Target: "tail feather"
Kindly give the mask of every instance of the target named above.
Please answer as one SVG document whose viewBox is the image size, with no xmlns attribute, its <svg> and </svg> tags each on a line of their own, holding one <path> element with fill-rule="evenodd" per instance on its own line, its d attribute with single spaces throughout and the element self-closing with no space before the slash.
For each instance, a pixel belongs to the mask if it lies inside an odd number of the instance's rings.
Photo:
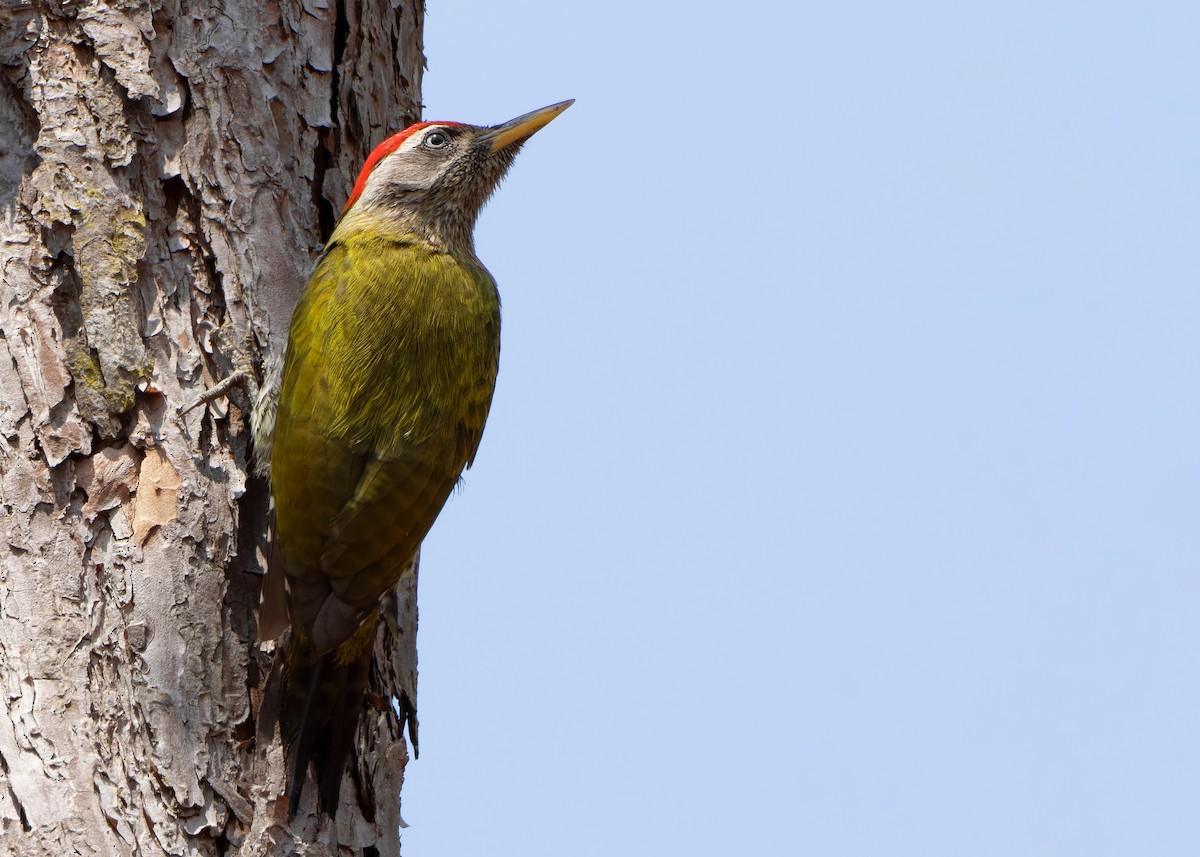
<svg viewBox="0 0 1200 857">
<path fill-rule="evenodd" d="M 293 818 L 298 808 L 310 762 L 314 764 L 317 781 L 319 810 L 331 817 L 336 816 L 342 778 L 353 750 L 354 734 L 361 713 L 370 664 L 377 614 L 372 613 L 350 639 L 334 650 L 319 655 L 306 635 L 298 633 L 288 642 L 282 678 L 280 709 L 281 734 L 286 754 L 288 815 Z"/>
<path fill-rule="evenodd" d="M 364 694 L 370 669 L 371 649 L 366 648 L 364 655 L 348 662 L 336 664 L 337 681 L 343 689 L 336 701 L 327 726 L 328 746 L 316 758 L 320 808 L 332 817 L 339 802 L 341 781 L 352 753 L 356 728 L 362 714 Z"/>
</svg>

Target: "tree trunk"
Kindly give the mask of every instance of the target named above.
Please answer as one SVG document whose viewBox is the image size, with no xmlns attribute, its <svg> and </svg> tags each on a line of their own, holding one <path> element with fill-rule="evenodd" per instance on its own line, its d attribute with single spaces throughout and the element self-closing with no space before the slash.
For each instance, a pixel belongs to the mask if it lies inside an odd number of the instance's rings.
<svg viewBox="0 0 1200 857">
<path fill-rule="evenodd" d="M 418 118 L 422 58 L 422 0 L 0 0 L 0 532 L 5 544 L 0 571 L 0 852 L 28 855 L 284 854 L 315 840 L 308 853 L 398 854 L 399 791 L 407 758 L 401 722 L 415 696 L 415 592 L 400 592 L 377 641 L 372 700 L 359 731 L 359 761 L 344 782 L 337 824 L 321 827 L 308 796 L 290 825 L 281 798 L 283 770 L 279 739 L 263 740 L 257 715 L 273 649 L 257 639 L 255 617 L 264 548 L 267 486 L 249 471 L 248 395 L 241 393 L 180 415 L 180 407 L 240 367 L 260 376 L 268 354 L 280 352 L 293 303 L 366 155 L 384 136 Z"/>
</svg>

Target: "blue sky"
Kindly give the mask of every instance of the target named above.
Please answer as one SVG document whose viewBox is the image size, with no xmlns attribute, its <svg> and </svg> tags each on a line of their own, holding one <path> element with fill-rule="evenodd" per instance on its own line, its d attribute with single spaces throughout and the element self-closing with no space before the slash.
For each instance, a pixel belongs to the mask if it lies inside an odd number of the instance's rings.
<svg viewBox="0 0 1200 857">
<path fill-rule="evenodd" d="M 579 102 L 532 140 L 478 226 L 478 252 L 499 280 L 506 314 L 500 384 L 478 462 L 427 540 L 421 579 L 421 759 L 411 765 L 403 799 L 406 855 L 893 855 L 1189 855 L 1200 853 L 1200 394 L 1200 113 L 1196 91 L 1200 5 L 1030 2 L 588 4 L 428 0 L 426 117 L 492 123 L 571 96 Z"/>
</svg>

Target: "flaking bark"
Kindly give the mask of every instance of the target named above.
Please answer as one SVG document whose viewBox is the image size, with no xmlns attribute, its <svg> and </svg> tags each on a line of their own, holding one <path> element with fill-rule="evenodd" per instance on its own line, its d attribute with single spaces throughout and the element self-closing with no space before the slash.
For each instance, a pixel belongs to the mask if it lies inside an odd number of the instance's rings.
<svg viewBox="0 0 1200 857">
<path fill-rule="evenodd" d="M 411 589 L 399 593 L 376 643 L 375 704 L 359 731 L 362 764 L 346 782 L 336 828 L 321 830 L 304 809 L 289 830 L 278 802 L 283 768 L 278 744 L 255 741 L 261 693 L 272 658 L 254 628 L 266 510 L 266 483 L 249 473 L 245 396 L 179 415 L 179 407 L 238 368 L 256 372 L 283 343 L 290 311 L 359 166 L 374 143 L 418 117 L 421 55 L 421 0 L 229 0 L 219 3 L 179 0 L 0 0 L 0 564 L 0 853 L 34 855 L 285 854 L 310 838 L 309 854 L 398 854 L 399 790 L 407 757 L 398 711 L 415 698 L 415 600 Z"/>
</svg>

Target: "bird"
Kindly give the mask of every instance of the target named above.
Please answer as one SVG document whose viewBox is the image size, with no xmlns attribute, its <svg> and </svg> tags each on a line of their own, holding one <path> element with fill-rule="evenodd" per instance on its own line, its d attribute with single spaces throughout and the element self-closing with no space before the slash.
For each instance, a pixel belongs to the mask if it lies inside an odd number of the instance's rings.
<svg viewBox="0 0 1200 857">
<path fill-rule="evenodd" d="M 493 126 L 423 120 L 385 139 L 370 153 L 293 312 L 281 367 L 265 385 L 253 418 L 257 454 L 267 462 L 273 508 L 272 539 L 260 613 L 260 636 L 267 640 L 290 624 L 279 655 L 278 724 L 284 747 L 288 817 L 295 817 L 311 765 L 315 772 L 318 811 L 334 818 L 362 709 L 381 601 L 405 573 L 447 499 L 475 459 L 493 396 L 500 354 L 500 300 L 495 280 L 476 255 L 473 233 L 478 214 L 509 169 L 525 141 L 573 104 L 572 98 Z"/>
</svg>

